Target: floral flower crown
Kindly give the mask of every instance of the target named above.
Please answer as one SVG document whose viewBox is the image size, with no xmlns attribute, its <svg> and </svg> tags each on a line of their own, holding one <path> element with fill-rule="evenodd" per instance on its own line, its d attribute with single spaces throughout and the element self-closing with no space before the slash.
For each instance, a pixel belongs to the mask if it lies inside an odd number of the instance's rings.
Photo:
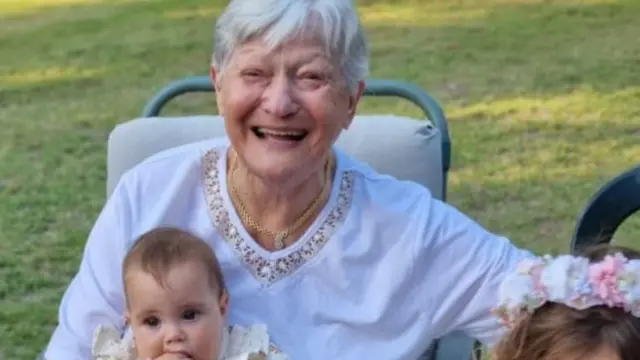
<svg viewBox="0 0 640 360">
<path fill-rule="evenodd" d="M 628 260 L 621 252 L 606 256 L 602 261 L 593 263 L 586 258 L 564 255 L 556 257 L 547 256 L 525 259 L 519 263 L 515 272 L 507 275 L 502 282 L 499 292 L 499 302 L 493 313 L 499 317 L 503 324 L 510 327 L 526 313 L 531 313 L 548 302 L 563 304 L 572 308 L 579 310 L 602 305 L 621 308 L 629 312 L 636 317 L 640 317 L 640 260 Z"/>
</svg>

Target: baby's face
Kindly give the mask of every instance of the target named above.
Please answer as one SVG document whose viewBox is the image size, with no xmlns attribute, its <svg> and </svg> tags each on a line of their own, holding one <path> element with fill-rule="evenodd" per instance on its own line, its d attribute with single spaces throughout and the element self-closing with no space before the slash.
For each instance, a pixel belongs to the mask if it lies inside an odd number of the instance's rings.
<svg viewBox="0 0 640 360">
<path fill-rule="evenodd" d="M 174 354 L 186 359 L 199 360 L 213 360 L 218 359 L 221 334 L 225 326 L 225 317 L 228 301 L 226 294 L 220 299 L 217 289 L 212 289 L 203 265 L 196 263 L 186 263 L 172 269 L 166 276 L 166 284 L 158 284 L 152 275 L 142 271 L 132 270 L 127 276 L 126 283 L 129 309 L 127 314 L 135 339 L 138 356 L 145 359 L 150 358 L 154 359 L 165 354 Z"/>
</svg>

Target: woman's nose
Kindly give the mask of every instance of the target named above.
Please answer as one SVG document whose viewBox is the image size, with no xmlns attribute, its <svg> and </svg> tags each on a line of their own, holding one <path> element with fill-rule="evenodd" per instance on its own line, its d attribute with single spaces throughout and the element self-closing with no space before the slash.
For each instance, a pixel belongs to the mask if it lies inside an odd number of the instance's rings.
<svg viewBox="0 0 640 360">
<path fill-rule="evenodd" d="M 284 119 L 288 118 L 297 113 L 299 106 L 295 98 L 295 87 L 291 85 L 291 80 L 281 74 L 273 77 L 269 85 L 265 90 L 263 94 L 263 107 L 266 112 L 271 115 L 278 118 Z"/>
</svg>

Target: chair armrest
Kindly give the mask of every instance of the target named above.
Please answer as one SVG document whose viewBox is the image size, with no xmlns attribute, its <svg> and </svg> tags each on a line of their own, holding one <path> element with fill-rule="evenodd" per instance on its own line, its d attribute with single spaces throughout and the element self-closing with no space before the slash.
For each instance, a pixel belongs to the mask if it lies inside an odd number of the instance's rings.
<svg viewBox="0 0 640 360">
<path fill-rule="evenodd" d="M 438 339 L 434 360 L 467 360 L 474 359 L 472 356 L 475 350 L 476 340 L 471 338 L 460 332 L 455 332 Z"/>
</svg>

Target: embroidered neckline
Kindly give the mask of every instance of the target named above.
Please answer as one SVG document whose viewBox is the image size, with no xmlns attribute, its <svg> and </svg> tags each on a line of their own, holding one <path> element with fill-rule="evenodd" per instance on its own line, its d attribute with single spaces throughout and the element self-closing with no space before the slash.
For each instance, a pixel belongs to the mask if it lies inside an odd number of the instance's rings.
<svg viewBox="0 0 640 360">
<path fill-rule="evenodd" d="M 318 254 L 336 230 L 344 221 L 351 203 L 353 192 L 353 173 L 349 171 L 343 172 L 340 181 L 337 201 L 314 233 L 299 240 L 304 243 L 291 253 L 275 259 L 265 258 L 244 239 L 234 224 L 230 219 L 230 215 L 225 203 L 220 182 L 218 165 L 221 155 L 222 149 L 211 149 L 202 157 L 203 181 L 206 200 L 212 221 L 219 233 L 232 249 L 237 257 L 246 265 L 257 280 L 266 285 L 270 285 L 293 273 Z"/>
</svg>

